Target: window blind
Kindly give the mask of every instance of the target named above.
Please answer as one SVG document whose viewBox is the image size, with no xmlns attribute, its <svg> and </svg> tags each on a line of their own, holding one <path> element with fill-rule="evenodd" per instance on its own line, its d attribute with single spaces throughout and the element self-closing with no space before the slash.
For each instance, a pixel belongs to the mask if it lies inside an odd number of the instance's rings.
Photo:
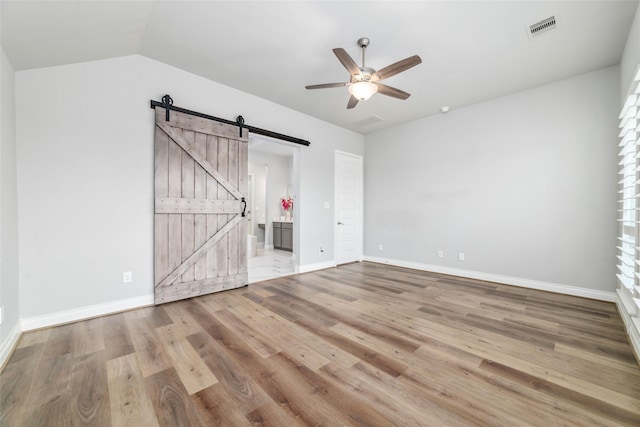
<svg viewBox="0 0 640 427">
<path fill-rule="evenodd" d="M 618 284 L 616 292 L 616 304 L 623 320 L 632 345 L 637 356 L 640 360 L 640 208 L 640 66 L 632 84 L 632 89 L 625 102 L 620 114 L 619 150 L 619 199 L 618 214 L 619 230 L 617 250 L 617 274 Z"/>
</svg>

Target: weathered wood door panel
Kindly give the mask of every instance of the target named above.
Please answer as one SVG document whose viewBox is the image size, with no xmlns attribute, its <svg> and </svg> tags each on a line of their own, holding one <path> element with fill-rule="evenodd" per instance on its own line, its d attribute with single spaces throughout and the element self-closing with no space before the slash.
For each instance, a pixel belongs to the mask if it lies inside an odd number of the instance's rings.
<svg viewBox="0 0 640 427">
<path fill-rule="evenodd" d="M 155 215 L 154 233 L 155 303 L 159 304 L 241 286 L 247 284 L 246 218 L 242 216 L 242 200 L 247 191 L 248 141 L 246 135 L 241 138 L 237 127 L 182 113 L 172 111 L 167 123 L 164 108 L 156 108 L 155 147 Z"/>
</svg>

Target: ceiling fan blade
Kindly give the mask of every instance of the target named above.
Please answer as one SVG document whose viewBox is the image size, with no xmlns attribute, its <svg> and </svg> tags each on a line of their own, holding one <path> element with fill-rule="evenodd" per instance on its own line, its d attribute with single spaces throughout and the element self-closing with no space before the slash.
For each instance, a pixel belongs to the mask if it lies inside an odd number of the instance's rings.
<svg viewBox="0 0 640 427">
<path fill-rule="evenodd" d="M 357 105 L 358 101 L 358 99 L 352 95 L 351 95 L 348 101 L 347 108 L 348 109 L 352 109 Z"/>
<path fill-rule="evenodd" d="M 408 98 L 410 94 L 406 92 L 393 87 L 378 83 L 375 84 L 379 87 L 377 93 L 404 100 Z"/>
<path fill-rule="evenodd" d="M 344 82 L 346 83 L 330 83 L 324 84 L 310 85 L 304 87 L 307 89 L 321 89 L 328 88 L 343 87 L 348 85 L 349 83 Z"/>
<path fill-rule="evenodd" d="M 380 81 L 407 70 L 421 63 L 422 61 L 418 54 L 413 56 L 409 57 L 388 66 L 376 72 L 373 76 L 375 81 Z"/>
<path fill-rule="evenodd" d="M 359 75 L 361 72 L 357 64 L 344 49 L 340 48 L 336 48 L 332 50 L 336 56 L 342 64 L 349 72 L 352 75 Z"/>
</svg>

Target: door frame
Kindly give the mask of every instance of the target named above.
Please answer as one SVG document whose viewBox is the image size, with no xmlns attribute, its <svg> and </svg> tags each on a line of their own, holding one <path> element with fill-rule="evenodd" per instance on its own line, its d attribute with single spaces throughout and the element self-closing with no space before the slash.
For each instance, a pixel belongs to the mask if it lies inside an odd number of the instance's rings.
<svg viewBox="0 0 640 427">
<path fill-rule="evenodd" d="M 302 236 L 301 230 L 302 230 L 299 218 L 303 201 L 300 189 L 300 178 L 301 146 L 298 144 L 262 135 L 252 134 L 250 131 L 248 137 L 250 142 L 254 138 L 268 144 L 272 144 L 289 148 L 292 150 L 292 179 L 294 202 L 292 214 L 294 219 L 293 224 L 293 249 L 292 254 L 295 274 L 300 271 L 300 252 Z M 266 189 L 265 202 L 265 248 L 266 250 L 268 238 L 267 233 L 271 234 L 268 239 L 272 240 L 272 228 L 267 229 L 268 218 L 273 218 L 275 215 L 269 207 L 267 200 L 271 197 L 279 197 L 279 195 L 271 195 L 268 188 Z M 265 176 L 268 183 L 269 171 L 270 165 L 265 165 Z M 252 150 L 251 142 L 248 147 L 249 156 Z M 273 241 L 271 241 L 270 249 L 273 249 Z"/>
<path fill-rule="evenodd" d="M 253 235 L 255 228 L 255 224 L 256 224 L 254 216 L 255 207 L 254 206 L 254 174 L 248 172 L 247 179 L 247 201 L 248 199 L 247 208 L 247 215 L 249 216 L 249 220 L 248 235 Z"/>
<path fill-rule="evenodd" d="M 359 211 L 357 216 L 359 225 L 357 228 L 358 238 L 358 255 L 356 261 L 363 261 L 363 242 L 364 237 L 363 227 L 364 223 L 363 219 L 364 201 L 364 183 L 363 156 L 335 149 L 334 158 L 334 244 L 335 264 L 338 265 L 338 246 L 338 210 L 339 200 L 338 196 L 339 192 L 338 183 L 338 170 L 337 166 L 340 156 L 347 157 L 357 160 L 359 165 L 358 184 L 361 203 L 359 207 Z"/>
</svg>

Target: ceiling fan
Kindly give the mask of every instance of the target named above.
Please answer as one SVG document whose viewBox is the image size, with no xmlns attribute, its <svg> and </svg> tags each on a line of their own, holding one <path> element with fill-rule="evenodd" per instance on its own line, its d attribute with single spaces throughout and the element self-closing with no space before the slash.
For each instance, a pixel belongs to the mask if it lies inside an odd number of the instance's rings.
<svg viewBox="0 0 640 427">
<path fill-rule="evenodd" d="M 362 36 L 357 42 L 362 50 L 362 65 L 360 68 L 347 52 L 341 48 L 337 48 L 333 49 L 334 54 L 350 74 L 350 81 L 342 83 L 332 83 L 312 85 L 306 86 L 306 89 L 321 89 L 347 86 L 350 94 L 350 97 L 347 104 L 347 109 L 351 109 L 355 107 L 359 101 L 363 101 L 368 99 L 377 92 L 385 95 L 404 100 L 408 98 L 410 94 L 404 91 L 379 83 L 382 80 L 407 70 L 421 63 L 421 58 L 417 55 L 412 56 L 385 67 L 378 71 L 365 65 L 365 50 L 371 41 L 367 38 Z"/>
</svg>

